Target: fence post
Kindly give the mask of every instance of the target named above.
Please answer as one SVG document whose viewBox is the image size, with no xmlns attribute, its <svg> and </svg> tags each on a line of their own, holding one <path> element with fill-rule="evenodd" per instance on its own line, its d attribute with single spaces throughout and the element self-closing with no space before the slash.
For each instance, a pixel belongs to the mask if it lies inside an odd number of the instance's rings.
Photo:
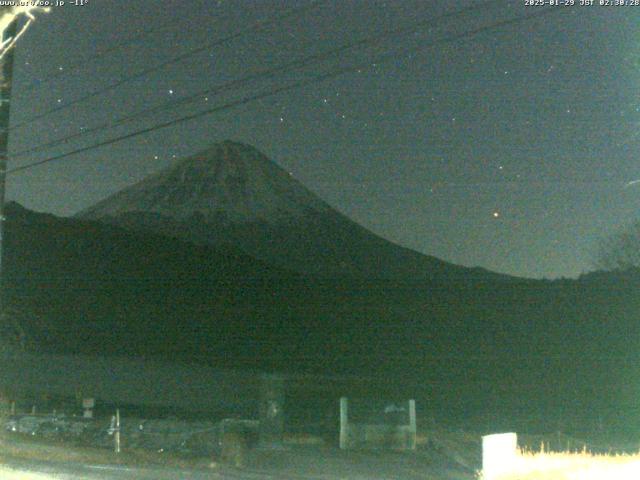
<svg viewBox="0 0 640 480">
<path fill-rule="evenodd" d="M 340 449 L 344 449 L 348 448 L 348 401 L 347 397 L 340 397 L 340 432 L 339 443 Z"/>
<path fill-rule="evenodd" d="M 517 433 L 505 433 L 482 436 L 482 452 L 483 480 L 493 480 L 506 473 L 513 471 L 516 466 L 518 456 L 517 445 Z"/>
<path fill-rule="evenodd" d="M 120 425 L 120 412 L 118 408 L 116 411 L 115 429 L 114 433 L 115 453 L 118 454 L 121 452 L 121 448 Z"/>
<path fill-rule="evenodd" d="M 409 416 L 410 438 L 409 449 L 414 450 L 416 449 L 417 437 L 417 432 L 416 409 L 415 400 L 411 398 L 408 402 L 409 408 Z"/>
</svg>

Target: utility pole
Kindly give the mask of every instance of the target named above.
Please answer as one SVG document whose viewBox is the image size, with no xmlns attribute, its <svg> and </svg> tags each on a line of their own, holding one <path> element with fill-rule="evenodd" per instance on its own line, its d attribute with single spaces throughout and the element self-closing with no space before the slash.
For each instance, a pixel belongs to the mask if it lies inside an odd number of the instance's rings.
<svg viewBox="0 0 640 480">
<path fill-rule="evenodd" d="M 12 87 L 14 54 L 14 50 L 12 47 L 4 56 L 0 61 L 0 172 L 0 321 L 5 321 L 6 309 L 4 290 L 5 282 L 4 242 L 5 238 L 5 194 L 6 174 L 8 162 L 8 150 L 10 107 L 10 103 Z M 14 20 L 2 33 L 2 40 L 3 42 L 10 38 L 15 38 L 17 31 L 17 20 Z"/>
<path fill-rule="evenodd" d="M 6 327 L 4 323 L 8 321 L 5 295 L 5 264 L 4 260 L 5 214 L 4 210 L 6 173 L 8 162 L 8 149 L 10 106 L 13 72 L 14 50 L 10 49 L 0 60 L 0 327 Z M 15 38 L 17 30 L 17 21 L 14 20 L 1 34 L 2 43 L 9 38 Z M 7 412 L 10 400 L 4 387 L 0 392 L 0 413 Z"/>
</svg>

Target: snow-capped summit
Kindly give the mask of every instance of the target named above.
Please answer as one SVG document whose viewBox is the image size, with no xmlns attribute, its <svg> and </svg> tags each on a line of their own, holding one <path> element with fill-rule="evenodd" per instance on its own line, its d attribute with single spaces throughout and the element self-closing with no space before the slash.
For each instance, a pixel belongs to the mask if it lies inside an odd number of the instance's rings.
<svg viewBox="0 0 640 480">
<path fill-rule="evenodd" d="M 79 214 L 82 218 L 94 218 L 114 217 L 133 212 L 143 212 L 156 214 L 178 221 L 186 221 L 195 215 L 206 221 L 216 221 L 223 218 L 233 223 L 263 222 L 270 223 L 289 222 L 310 213 L 325 213 L 331 210 L 329 206 L 308 190 L 288 173 L 254 148 L 237 142 L 225 141 L 217 144 L 131 186 L 102 201 Z"/>
</svg>

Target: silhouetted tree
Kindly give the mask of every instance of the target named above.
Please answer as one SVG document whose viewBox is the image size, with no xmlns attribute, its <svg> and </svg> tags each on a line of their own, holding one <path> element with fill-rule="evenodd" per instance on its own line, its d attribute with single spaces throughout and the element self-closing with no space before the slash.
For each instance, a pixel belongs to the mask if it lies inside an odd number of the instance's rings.
<svg viewBox="0 0 640 480">
<path fill-rule="evenodd" d="M 609 270 L 624 270 L 632 268 L 640 268 L 640 220 L 637 220 L 620 231 L 606 238 L 600 242 L 596 256 L 595 265 L 598 269 Z"/>
</svg>

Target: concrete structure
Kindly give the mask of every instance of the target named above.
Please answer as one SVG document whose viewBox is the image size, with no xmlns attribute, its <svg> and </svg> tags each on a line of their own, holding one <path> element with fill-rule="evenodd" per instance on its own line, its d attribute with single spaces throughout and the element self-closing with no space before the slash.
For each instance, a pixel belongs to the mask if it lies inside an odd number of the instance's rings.
<svg viewBox="0 0 640 480">
<path fill-rule="evenodd" d="M 264 375 L 261 379 L 261 385 L 259 411 L 259 447 L 268 449 L 273 448 L 278 449 L 283 447 L 284 425 L 284 414 L 285 384 L 284 377 L 280 375 Z"/>
<path fill-rule="evenodd" d="M 368 449 L 386 448 L 400 450 L 415 450 L 417 430 L 415 400 L 404 401 L 399 408 L 395 404 L 391 404 L 380 414 L 389 414 L 403 411 L 403 418 L 400 422 L 394 421 L 387 421 L 381 422 L 375 419 L 354 421 L 349 415 L 349 400 L 343 396 L 340 400 L 340 449 L 347 449 L 361 448 Z"/>
</svg>

